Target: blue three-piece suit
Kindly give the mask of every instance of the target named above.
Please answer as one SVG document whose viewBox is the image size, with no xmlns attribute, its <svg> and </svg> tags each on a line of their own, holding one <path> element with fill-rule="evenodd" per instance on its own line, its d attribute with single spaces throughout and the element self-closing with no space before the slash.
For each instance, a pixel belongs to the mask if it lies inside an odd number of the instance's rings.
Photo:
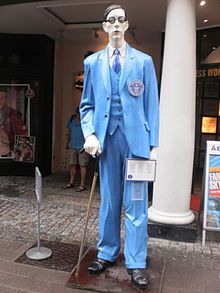
<svg viewBox="0 0 220 293">
<path fill-rule="evenodd" d="M 151 57 L 127 45 L 124 64 L 120 73 L 116 74 L 109 64 L 108 47 L 86 58 L 84 62 L 85 69 L 84 74 L 84 86 L 80 108 L 82 128 L 85 138 L 92 134 L 96 135 L 101 145 L 102 152 L 99 162 L 101 197 L 101 203 L 99 221 L 98 257 L 110 261 L 115 261 L 120 250 L 120 237 L 121 209 L 123 204 L 125 215 L 125 241 L 124 254 L 127 268 L 145 268 L 147 253 L 147 204 L 148 200 L 147 187 L 147 182 L 124 181 L 126 158 L 143 158 L 148 159 L 150 155 L 150 148 L 158 145 L 158 100 L 157 83 L 153 63 Z M 139 183 L 141 187 L 142 197 L 137 200 L 134 195 Z"/>
</svg>

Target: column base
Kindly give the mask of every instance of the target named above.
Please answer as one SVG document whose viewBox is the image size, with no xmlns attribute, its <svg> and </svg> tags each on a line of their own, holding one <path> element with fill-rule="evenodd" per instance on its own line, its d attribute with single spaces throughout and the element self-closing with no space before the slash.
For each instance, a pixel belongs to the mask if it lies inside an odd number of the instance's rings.
<svg viewBox="0 0 220 293">
<path fill-rule="evenodd" d="M 181 242 L 188 242 L 192 243 L 195 242 L 197 234 L 196 224 L 195 221 L 193 223 L 186 225 L 178 225 L 180 226 L 159 223 L 149 220 L 148 225 L 148 233 L 149 237 L 157 238 L 176 241 Z"/>
<path fill-rule="evenodd" d="M 186 225 L 191 223 L 195 220 L 195 216 L 191 210 L 188 210 L 188 211 L 184 213 L 178 214 L 169 213 L 161 212 L 157 210 L 152 206 L 148 209 L 148 218 L 153 221 L 156 222 L 165 224 L 176 225 Z"/>
</svg>

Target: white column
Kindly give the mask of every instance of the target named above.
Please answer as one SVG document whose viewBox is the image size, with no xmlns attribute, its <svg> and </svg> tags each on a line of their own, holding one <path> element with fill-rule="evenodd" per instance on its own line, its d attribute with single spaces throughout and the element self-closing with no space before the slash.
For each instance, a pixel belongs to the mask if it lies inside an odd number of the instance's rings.
<svg viewBox="0 0 220 293">
<path fill-rule="evenodd" d="M 156 180 L 154 188 L 153 204 L 149 209 L 149 219 L 160 223 L 171 224 L 189 224 L 194 220 L 194 216 L 189 208 L 190 204 L 193 163 L 194 147 L 195 119 L 195 113 L 196 49 L 195 0 L 168 0 L 167 17 L 165 35 L 165 43 L 160 102 L 160 146 L 158 152 L 158 158 Z"/>
</svg>

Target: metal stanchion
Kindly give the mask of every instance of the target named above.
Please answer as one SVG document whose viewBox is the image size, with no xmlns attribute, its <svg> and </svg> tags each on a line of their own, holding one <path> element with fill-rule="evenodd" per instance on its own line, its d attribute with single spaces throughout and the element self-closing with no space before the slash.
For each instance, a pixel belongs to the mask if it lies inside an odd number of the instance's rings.
<svg viewBox="0 0 220 293">
<path fill-rule="evenodd" d="M 48 248 L 40 246 L 40 206 L 42 198 L 42 177 L 38 167 L 36 167 L 35 172 L 35 191 L 37 198 L 37 219 L 38 217 L 37 224 L 37 247 L 32 248 L 30 249 L 26 252 L 26 256 L 31 259 L 38 260 L 42 260 L 48 258 L 52 255 L 52 250 Z"/>
</svg>

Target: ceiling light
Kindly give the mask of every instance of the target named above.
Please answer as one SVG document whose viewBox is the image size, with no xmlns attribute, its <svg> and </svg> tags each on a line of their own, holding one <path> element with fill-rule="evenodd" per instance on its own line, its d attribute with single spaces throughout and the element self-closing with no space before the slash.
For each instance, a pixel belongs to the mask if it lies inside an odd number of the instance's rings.
<svg viewBox="0 0 220 293">
<path fill-rule="evenodd" d="M 206 5 L 206 1 L 200 1 L 200 6 L 202 6 Z"/>
<path fill-rule="evenodd" d="M 216 48 L 214 45 L 212 49 L 215 50 Z"/>
<path fill-rule="evenodd" d="M 204 19 L 203 21 L 204 23 L 208 22 L 208 19 Z"/>
</svg>

